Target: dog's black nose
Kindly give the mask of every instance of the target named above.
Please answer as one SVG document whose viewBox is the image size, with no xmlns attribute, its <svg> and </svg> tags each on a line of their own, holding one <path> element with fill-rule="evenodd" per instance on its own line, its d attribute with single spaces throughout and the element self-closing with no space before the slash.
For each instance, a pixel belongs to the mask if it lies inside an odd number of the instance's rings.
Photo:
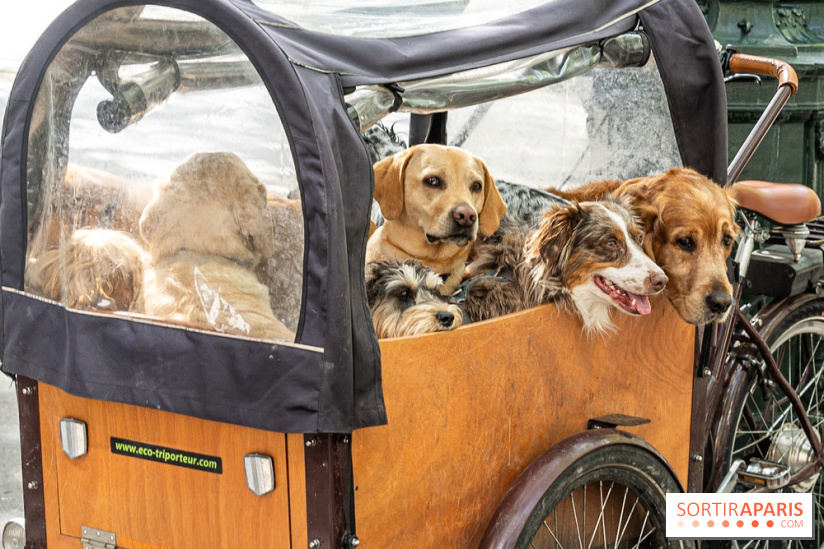
<svg viewBox="0 0 824 549">
<path fill-rule="evenodd" d="M 453 219 L 459 226 L 466 227 L 471 226 L 477 221 L 477 215 L 474 209 L 466 205 L 462 205 L 455 208 L 452 212 Z"/>
<path fill-rule="evenodd" d="M 714 313 L 722 313 L 728 309 L 732 302 L 732 297 L 728 292 L 722 291 L 715 291 L 706 296 L 705 300 L 710 311 Z"/>
<path fill-rule="evenodd" d="M 662 272 L 657 272 L 650 275 L 648 279 L 648 283 L 652 290 L 656 292 L 663 290 L 668 281 L 668 277 Z"/>
<path fill-rule="evenodd" d="M 437 320 L 445 327 L 451 327 L 454 322 L 454 317 L 453 313 L 445 311 L 441 311 L 436 316 Z"/>
</svg>

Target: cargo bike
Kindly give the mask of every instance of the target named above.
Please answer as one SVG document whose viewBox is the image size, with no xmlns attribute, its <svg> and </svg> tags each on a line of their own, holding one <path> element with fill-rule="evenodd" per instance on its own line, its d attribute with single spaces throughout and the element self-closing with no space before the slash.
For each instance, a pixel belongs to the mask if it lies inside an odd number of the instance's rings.
<svg viewBox="0 0 824 549">
<path fill-rule="evenodd" d="M 25 519 L 4 526 L 4 547 L 202 548 L 207 547 L 684 547 L 693 542 L 665 538 L 664 499 L 666 492 L 739 489 L 812 490 L 820 500 L 821 422 L 818 410 L 824 302 L 816 295 L 822 262 L 816 230 L 806 239 L 805 224 L 820 213 L 818 198 L 798 186 L 751 182 L 738 188 L 743 235 L 733 267 L 737 303 L 728 323 L 700 328 L 684 323 L 663 297 L 644 318 L 620 317 L 615 336 L 588 339 L 575 316 L 548 305 L 445 332 L 377 341 L 364 294 L 364 253 L 372 204 L 372 152 L 381 155 L 370 129 L 381 120 L 407 126 L 408 141 L 458 144 L 485 158 L 495 175 L 540 186 L 562 186 L 611 177 L 629 178 L 683 163 L 723 184 L 733 180 L 796 86 L 787 65 L 728 53 L 722 56 L 727 72 L 777 75 L 780 89 L 728 174 L 724 76 L 719 54 L 698 7 L 688 0 L 515 2 L 502 7 L 476 1 L 318 5 L 262 0 L 165 1 L 79 0 L 55 21 L 26 58 L 12 90 L 3 126 L 0 211 L 4 372 L 15 377 L 20 413 Z M 256 215 L 268 223 L 263 233 L 239 229 L 248 256 L 228 262 L 253 273 L 286 337 L 256 337 L 227 288 L 201 265 L 188 272 L 207 321 L 200 324 L 132 309 L 134 294 L 100 286 L 93 298 L 73 293 L 80 236 L 120 234 L 155 254 L 174 238 L 229 245 L 220 228 L 244 224 Z M 155 221 L 167 223 L 164 241 L 147 228 L 147 209 L 160 191 L 183 177 L 186 162 L 232 153 L 267 195 L 215 206 L 235 179 L 218 180 L 208 169 L 194 193 Z M 49 258 L 57 268 L 51 285 L 40 278 Z M 745 265 L 760 275 L 773 273 L 759 288 Z"/>
</svg>

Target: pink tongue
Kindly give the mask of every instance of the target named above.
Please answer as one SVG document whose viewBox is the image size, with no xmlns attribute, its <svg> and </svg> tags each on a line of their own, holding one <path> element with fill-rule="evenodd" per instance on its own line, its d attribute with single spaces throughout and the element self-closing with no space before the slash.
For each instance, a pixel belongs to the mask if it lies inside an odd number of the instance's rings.
<svg viewBox="0 0 824 549">
<path fill-rule="evenodd" d="M 651 313 L 651 305 L 647 296 L 638 295 L 627 292 L 630 298 L 630 303 L 634 298 L 635 302 L 635 306 L 629 306 L 634 309 L 639 315 L 645 315 Z"/>
</svg>

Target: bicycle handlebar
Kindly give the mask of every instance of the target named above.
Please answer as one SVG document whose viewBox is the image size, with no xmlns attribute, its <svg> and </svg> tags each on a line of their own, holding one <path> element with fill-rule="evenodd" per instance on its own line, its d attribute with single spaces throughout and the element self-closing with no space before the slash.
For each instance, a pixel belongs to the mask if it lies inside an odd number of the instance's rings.
<svg viewBox="0 0 824 549">
<path fill-rule="evenodd" d="M 798 88 L 798 78 L 796 73 L 792 66 L 785 62 L 777 59 L 734 53 L 729 60 L 729 68 L 732 73 L 744 73 L 755 74 L 763 76 L 771 76 L 779 80 L 779 87 L 787 85 L 791 88 L 791 95 L 795 94 Z"/>
<path fill-rule="evenodd" d="M 727 187 L 735 182 L 743 169 L 791 96 L 796 93 L 798 86 L 798 80 L 795 70 L 787 63 L 776 59 L 736 53 L 729 48 L 722 60 L 726 69 L 733 73 L 746 73 L 776 77 L 780 82 L 774 96 L 751 131 L 728 168 L 727 181 Z"/>
</svg>

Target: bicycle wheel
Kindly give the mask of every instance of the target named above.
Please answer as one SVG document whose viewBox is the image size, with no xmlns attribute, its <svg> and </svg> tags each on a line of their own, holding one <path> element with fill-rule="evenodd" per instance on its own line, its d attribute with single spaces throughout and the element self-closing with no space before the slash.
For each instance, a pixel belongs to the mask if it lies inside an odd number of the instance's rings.
<svg viewBox="0 0 824 549">
<path fill-rule="evenodd" d="M 631 548 L 692 547 L 691 543 L 678 540 L 667 541 L 665 534 L 665 504 L 667 492 L 680 492 L 677 482 L 659 460 L 643 449 L 627 445 L 609 445 L 590 452 L 566 469 L 548 489 L 531 512 L 519 537 L 515 548 L 522 549 L 588 548 Z"/>
<path fill-rule="evenodd" d="M 814 454 L 787 397 L 755 367 L 751 367 L 745 382 L 734 401 L 733 425 L 726 445 L 724 471 L 737 459 L 763 459 L 789 465 L 794 474 L 813 461 Z M 762 334 L 783 374 L 797 393 L 816 432 L 824 420 L 824 299 L 816 299 L 798 305 L 780 322 Z M 815 540 L 799 541 L 771 541 L 763 540 L 739 541 L 739 548 L 796 547 L 820 547 L 824 538 L 824 483 L 817 474 L 798 484 L 785 488 L 786 491 L 813 492 L 816 509 Z"/>
</svg>

